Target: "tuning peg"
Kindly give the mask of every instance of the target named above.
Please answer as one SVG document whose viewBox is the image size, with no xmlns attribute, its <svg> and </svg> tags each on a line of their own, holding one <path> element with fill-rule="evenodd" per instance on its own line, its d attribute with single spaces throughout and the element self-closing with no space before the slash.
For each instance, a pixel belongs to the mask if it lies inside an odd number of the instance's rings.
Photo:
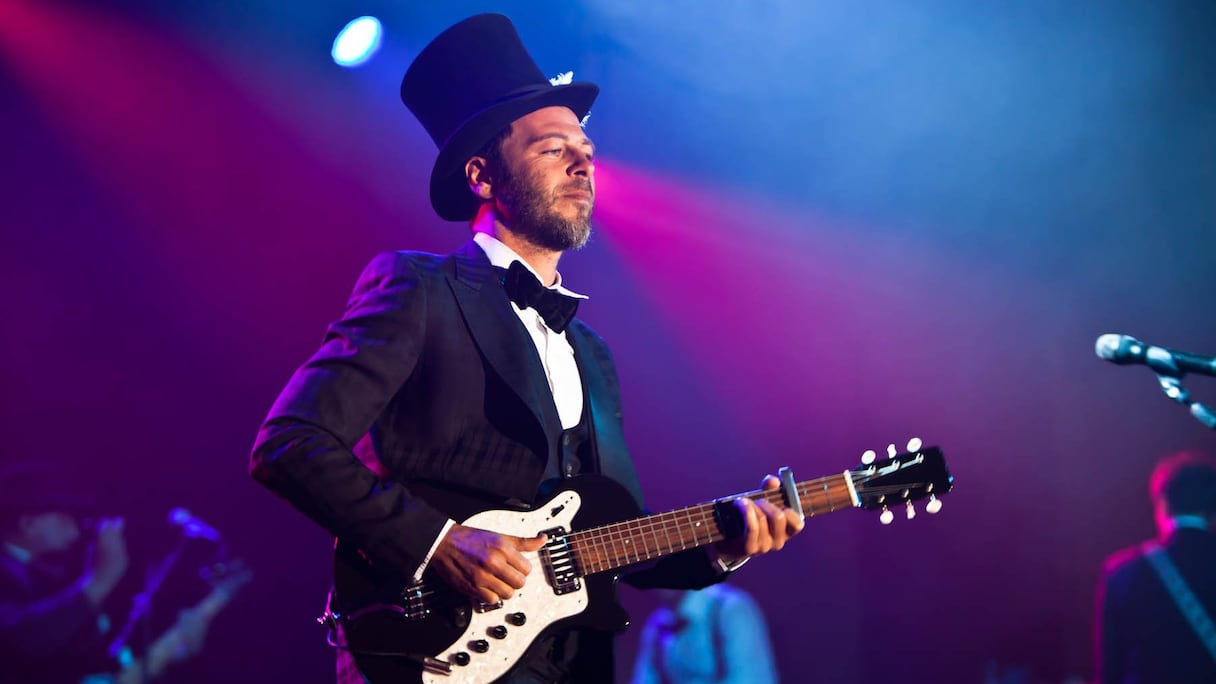
<svg viewBox="0 0 1216 684">
<path fill-rule="evenodd" d="M 892 458 L 897 455 L 898 451 L 894 443 L 892 443 L 887 446 L 887 454 L 888 458 Z"/>
<path fill-rule="evenodd" d="M 884 505 L 881 512 L 879 519 L 881 524 L 888 525 L 892 523 L 894 518 L 894 514 L 890 511 L 888 507 Z"/>
<path fill-rule="evenodd" d="M 912 437 L 908 442 L 906 447 L 906 451 L 911 453 L 918 452 L 924 444 L 921 439 L 917 437 Z"/>
<path fill-rule="evenodd" d="M 869 465 L 873 463 L 876 459 L 877 453 L 873 450 L 868 448 L 861 456 L 861 463 L 864 465 Z"/>
<path fill-rule="evenodd" d="M 916 514 L 915 509 L 911 501 L 906 501 L 906 517 L 910 520 L 914 518 Z"/>
<path fill-rule="evenodd" d="M 926 505 L 926 511 L 930 514 L 936 514 L 941 510 L 942 506 L 941 500 L 937 499 L 935 495 L 931 495 L 929 501 Z"/>
</svg>

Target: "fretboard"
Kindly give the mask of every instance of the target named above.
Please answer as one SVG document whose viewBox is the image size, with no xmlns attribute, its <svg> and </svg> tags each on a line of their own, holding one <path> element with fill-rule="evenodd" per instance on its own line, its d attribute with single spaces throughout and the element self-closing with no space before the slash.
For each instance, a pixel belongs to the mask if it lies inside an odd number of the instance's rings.
<svg viewBox="0 0 1216 684">
<path fill-rule="evenodd" d="M 575 555 L 581 574 L 589 575 L 655 559 L 722 540 L 724 536 L 715 517 L 715 501 L 571 533 L 566 538 L 566 542 Z M 855 498 L 846 473 L 796 483 L 796 487 L 806 518 L 854 506 Z M 746 492 L 723 500 L 745 497 L 755 500 L 762 498 L 779 507 L 785 507 L 782 491 L 778 489 Z"/>
</svg>

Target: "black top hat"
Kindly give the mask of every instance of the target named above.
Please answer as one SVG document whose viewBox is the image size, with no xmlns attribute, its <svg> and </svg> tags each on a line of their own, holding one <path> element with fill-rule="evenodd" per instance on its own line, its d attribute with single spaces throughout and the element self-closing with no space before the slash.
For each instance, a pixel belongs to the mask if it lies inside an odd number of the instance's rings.
<svg viewBox="0 0 1216 684">
<path fill-rule="evenodd" d="M 440 148 L 430 178 L 430 200 L 438 215 L 447 220 L 467 220 L 475 214 L 479 202 L 469 190 L 464 177 L 464 163 L 514 120 L 547 106 L 567 106 L 581 120 L 586 116 L 600 88 L 587 82 L 553 86 L 527 52 L 512 22 L 501 14 L 482 14 L 466 19 L 444 31 L 427 45 L 408 68 L 401 83 L 401 98 Z"/>
</svg>

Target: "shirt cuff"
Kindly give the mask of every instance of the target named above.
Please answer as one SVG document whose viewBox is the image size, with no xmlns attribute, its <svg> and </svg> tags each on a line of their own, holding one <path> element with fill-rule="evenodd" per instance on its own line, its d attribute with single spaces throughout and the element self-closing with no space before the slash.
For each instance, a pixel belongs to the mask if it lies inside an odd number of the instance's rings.
<svg viewBox="0 0 1216 684">
<path fill-rule="evenodd" d="M 720 556 L 717 550 L 714 546 L 706 546 L 706 551 L 711 563 L 723 573 L 731 573 L 743 566 L 751 557 L 745 557 L 732 562 L 728 562 Z"/>
<path fill-rule="evenodd" d="M 448 519 L 441 531 L 437 536 L 423 560 L 412 577 L 412 581 L 416 583 L 422 581 L 422 576 L 429 563 L 429 562 L 437 548 L 451 528 L 456 524 L 454 520 Z"/>
</svg>

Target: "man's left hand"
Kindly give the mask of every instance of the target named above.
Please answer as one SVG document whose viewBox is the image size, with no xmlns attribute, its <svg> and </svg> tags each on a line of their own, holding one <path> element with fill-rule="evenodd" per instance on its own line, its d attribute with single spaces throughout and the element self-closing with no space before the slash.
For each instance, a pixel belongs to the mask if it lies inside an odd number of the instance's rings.
<svg viewBox="0 0 1216 684">
<path fill-rule="evenodd" d="M 740 497 L 734 502 L 739 508 L 745 522 L 744 534 L 717 543 L 716 548 L 719 558 L 729 565 L 750 557 L 782 549 L 788 540 L 803 529 L 804 521 L 792 510 L 776 506 L 762 498 L 754 501 L 747 497 Z M 780 489 L 780 479 L 770 475 L 764 479 L 763 490 L 770 491 Z"/>
</svg>

